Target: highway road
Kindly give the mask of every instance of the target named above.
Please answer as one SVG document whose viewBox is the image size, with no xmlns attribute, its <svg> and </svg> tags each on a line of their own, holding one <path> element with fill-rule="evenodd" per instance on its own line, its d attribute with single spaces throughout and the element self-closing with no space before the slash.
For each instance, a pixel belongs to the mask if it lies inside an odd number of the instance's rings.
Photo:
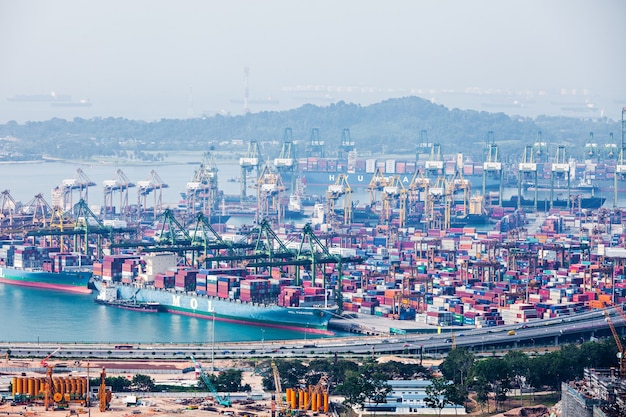
<svg viewBox="0 0 626 417">
<path fill-rule="evenodd" d="M 59 345 L 48 344 L 0 343 L 0 360 L 10 352 L 10 358 L 35 358 L 39 360 L 56 351 L 53 356 L 56 361 L 66 359 L 69 367 L 75 360 L 103 359 L 187 360 L 190 354 L 205 360 L 212 358 L 217 359 L 251 357 L 279 357 L 343 355 L 392 354 L 416 354 L 421 351 L 425 354 L 445 353 L 454 346 L 471 348 L 474 352 L 488 352 L 499 349 L 529 348 L 590 340 L 600 337 L 612 337 L 608 323 L 602 311 L 598 310 L 569 317 L 534 321 L 525 324 L 463 330 L 442 328 L 441 334 L 413 334 L 385 336 L 367 336 L 306 340 L 269 341 L 209 344 L 163 344 L 153 345 L 129 344 L 127 349 L 116 349 L 115 345 L 101 344 L 63 344 L 58 352 Z M 626 322 L 616 311 L 611 310 L 611 320 L 619 332 L 624 333 Z"/>
</svg>

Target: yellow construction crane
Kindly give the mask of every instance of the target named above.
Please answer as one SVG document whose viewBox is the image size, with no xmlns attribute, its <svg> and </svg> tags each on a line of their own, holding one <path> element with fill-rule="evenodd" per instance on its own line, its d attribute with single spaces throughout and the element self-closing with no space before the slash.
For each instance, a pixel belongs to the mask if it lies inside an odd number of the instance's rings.
<svg viewBox="0 0 626 417">
<path fill-rule="evenodd" d="M 605 306 L 604 312 L 606 319 L 607 323 L 608 323 L 616 343 L 618 350 L 617 356 L 619 365 L 619 374 L 621 378 L 626 377 L 626 352 L 625 352 L 619 336 L 611 319 L 608 311 Z"/>
<path fill-rule="evenodd" d="M 275 388 L 275 392 L 274 397 L 272 401 L 272 417 L 276 417 L 276 404 L 278 404 L 279 416 L 284 416 L 287 410 L 287 406 L 282 398 L 282 386 L 279 371 L 276 364 L 272 359 L 271 365 L 274 381 Z"/>
<path fill-rule="evenodd" d="M 105 381 L 106 375 L 105 368 L 102 368 L 100 385 L 98 394 L 99 404 L 99 410 L 104 413 L 109 407 L 110 402 L 112 398 L 112 394 L 110 390 L 107 390 Z"/>
</svg>

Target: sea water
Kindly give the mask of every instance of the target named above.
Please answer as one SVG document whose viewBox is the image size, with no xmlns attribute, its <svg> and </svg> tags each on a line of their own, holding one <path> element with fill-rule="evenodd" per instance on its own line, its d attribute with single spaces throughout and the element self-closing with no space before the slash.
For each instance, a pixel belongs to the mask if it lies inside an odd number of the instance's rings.
<svg viewBox="0 0 626 417">
<path fill-rule="evenodd" d="M 261 326 L 228 323 L 217 320 L 195 318 L 176 314 L 131 311 L 98 304 L 94 301 L 95 295 L 82 295 L 42 289 L 28 288 L 6 284 L 0 284 L 0 342 L 51 343 L 49 342 L 78 343 L 173 343 L 206 344 L 226 342 L 283 340 L 328 337 L 305 330 L 294 331 Z M 335 336 L 341 336 L 346 334 L 339 333 Z"/>
</svg>

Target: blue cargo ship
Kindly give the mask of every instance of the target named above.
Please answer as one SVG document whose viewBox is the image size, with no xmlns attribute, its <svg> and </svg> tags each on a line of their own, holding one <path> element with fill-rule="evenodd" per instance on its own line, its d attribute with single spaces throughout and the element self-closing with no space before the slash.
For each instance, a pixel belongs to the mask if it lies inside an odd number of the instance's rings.
<svg viewBox="0 0 626 417">
<path fill-rule="evenodd" d="M 264 326 L 285 329 L 307 329 L 312 332 L 327 333 L 327 324 L 337 311 L 336 307 L 313 306 L 309 307 L 302 306 L 292 307 L 270 303 L 250 302 L 245 302 L 240 299 L 228 299 L 199 294 L 193 291 L 177 291 L 173 289 L 163 289 L 147 287 L 138 287 L 129 284 L 115 283 L 108 283 L 104 285 L 102 280 L 94 280 L 93 284 L 98 291 L 112 287 L 117 288 L 117 298 L 123 300 L 134 300 L 139 303 L 158 303 L 161 311 L 205 319 L 213 319 L 226 322 L 249 324 L 260 324 Z"/>
<path fill-rule="evenodd" d="M 12 267 L 0 267 L 0 283 L 23 286 L 27 287 L 47 289 L 68 292 L 83 294 L 89 294 L 93 291 L 87 287 L 92 275 L 91 271 L 78 270 L 74 271 L 46 272 L 48 271 L 32 269 L 23 269 Z"/>
</svg>

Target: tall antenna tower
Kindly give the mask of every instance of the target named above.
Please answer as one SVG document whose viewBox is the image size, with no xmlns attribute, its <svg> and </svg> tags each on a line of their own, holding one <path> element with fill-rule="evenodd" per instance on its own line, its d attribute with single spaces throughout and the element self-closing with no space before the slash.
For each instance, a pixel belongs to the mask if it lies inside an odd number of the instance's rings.
<svg viewBox="0 0 626 417">
<path fill-rule="evenodd" d="M 245 66 L 247 67 L 244 67 L 244 98 L 243 102 L 244 108 L 244 114 L 248 114 L 250 112 L 249 105 L 249 67 Z"/>
</svg>

